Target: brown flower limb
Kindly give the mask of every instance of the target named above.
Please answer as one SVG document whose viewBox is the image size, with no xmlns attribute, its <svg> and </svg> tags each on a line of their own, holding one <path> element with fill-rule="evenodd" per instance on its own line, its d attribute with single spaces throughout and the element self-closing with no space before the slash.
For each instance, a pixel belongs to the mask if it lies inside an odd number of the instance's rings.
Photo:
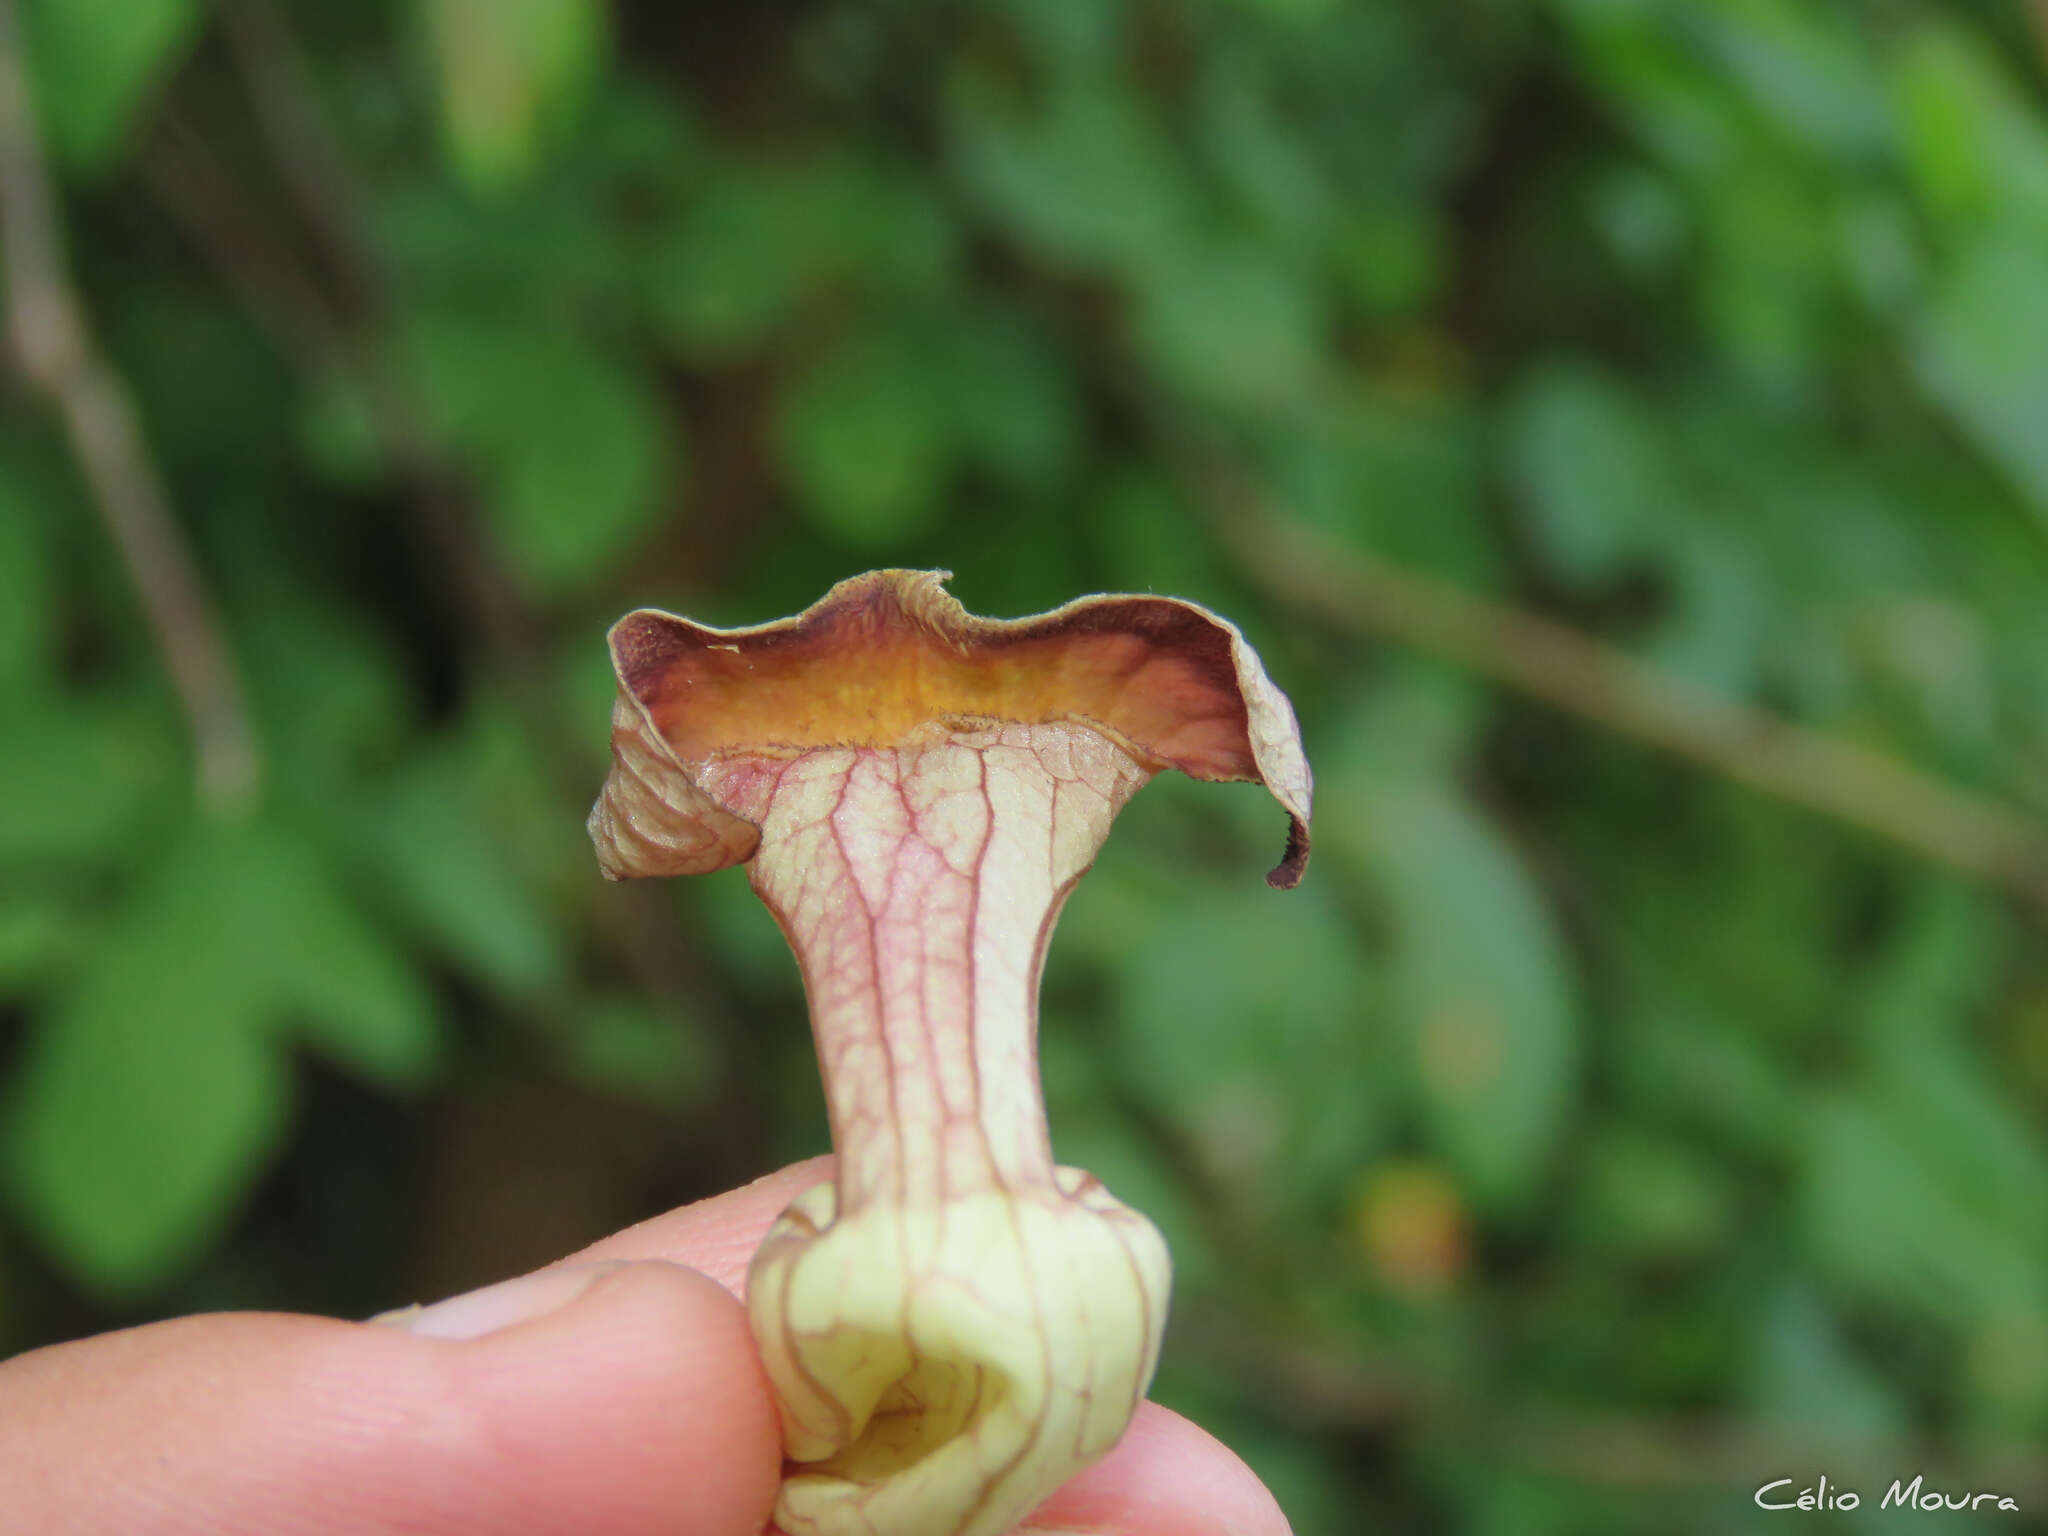
<svg viewBox="0 0 2048 1536">
<path fill-rule="evenodd" d="M 253 801 L 260 783 L 260 761 L 235 664 L 201 575 L 172 512 L 125 383 L 100 353 L 64 265 L 61 227 L 35 117 L 13 0 L 0 0 L 0 247 L 7 273 L 7 322 L 23 374 L 59 411 L 95 504 L 140 599 L 181 702 L 194 744 L 197 784 L 202 803 L 215 812 L 235 811 Z"/>
<path fill-rule="evenodd" d="M 1474 594 L 1327 537 L 1274 507 L 1241 465 L 1205 453 L 1186 478 L 1205 501 L 1221 540 L 1272 600 L 1354 633 L 1390 637 L 1770 794 L 1864 829 L 1936 862 L 2013 891 L 2038 915 L 2048 919 L 2048 825 L 2017 807 L 1947 781 L 1883 752 L 1794 722 L 1687 682 L 1558 622 Z"/>
</svg>

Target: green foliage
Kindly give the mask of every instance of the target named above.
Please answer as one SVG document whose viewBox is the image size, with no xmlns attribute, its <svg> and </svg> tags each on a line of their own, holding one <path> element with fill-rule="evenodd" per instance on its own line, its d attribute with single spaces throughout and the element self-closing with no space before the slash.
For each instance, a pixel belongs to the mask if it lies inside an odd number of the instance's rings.
<svg viewBox="0 0 2048 1536">
<path fill-rule="evenodd" d="M 531 886 L 517 878 L 481 802 L 484 786 L 473 762 L 446 748 L 423 752 L 365 805 L 358 826 L 360 851 L 370 871 L 387 888 L 393 909 L 419 939 L 481 984 L 517 1001 L 561 988 L 570 969 L 561 940 L 538 907 Z"/>
<path fill-rule="evenodd" d="M 120 155 L 147 92 L 170 72 L 203 18 L 198 0 L 31 0 L 25 7 L 24 33 L 38 89 L 37 105 L 56 151 L 72 168 L 89 173 L 104 170 Z"/>
<path fill-rule="evenodd" d="M 406 362 L 417 384 L 426 420 L 442 440 L 471 463 L 484 488 L 491 528 L 507 559 L 529 587 L 545 595 L 587 584 L 615 565 L 656 519 L 663 482 L 681 469 L 662 463 L 668 451 L 648 384 L 577 338 L 536 333 L 508 317 L 477 319 L 453 313 L 422 313 L 406 331 Z"/>
<path fill-rule="evenodd" d="M 919 533 L 935 519 L 949 464 L 948 406 L 933 370 L 898 337 L 859 335 L 812 362 L 783 397 L 779 447 L 793 489 L 820 530 L 858 546 L 885 547 Z"/>
<path fill-rule="evenodd" d="M 1375 1014 L 1376 988 L 1326 894 L 1283 910 L 1252 885 L 1183 894 L 1169 922 L 1156 919 L 1147 937 L 1121 950 L 1117 964 L 1116 1057 L 1124 1082 L 1177 1125 L 1201 1128 L 1193 1152 L 1218 1191 L 1265 1223 L 1288 1224 L 1340 1186 L 1388 1136 L 1381 1040 L 1363 1024 Z"/>
<path fill-rule="evenodd" d="M 1525 383 L 1508 416 L 1510 474 L 1527 492 L 1531 525 L 1559 574 L 1578 585 L 1595 585 L 1621 577 L 1630 565 L 1650 557 L 1670 532 L 1663 515 L 1682 494 L 1652 420 L 1621 384 L 1580 363 L 1564 363 L 1537 371 Z"/>
<path fill-rule="evenodd" d="M 2037 427 L 2048 413 L 2048 297 L 2033 278 L 2048 255 L 2048 237 L 1998 233 L 1973 240 L 1959 252 L 1929 307 L 1920 359 L 1927 389 L 2042 513 L 2048 518 L 2048 453 Z"/>
<path fill-rule="evenodd" d="M 504 193 L 525 178 L 567 133 L 597 77 L 607 48 L 609 12 L 601 0 L 426 0 L 421 9 L 437 71 L 443 135 L 451 165 L 475 191 L 487 194 Z"/>
<path fill-rule="evenodd" d="M 430 999 L 415 976 L 335 885 L 314 850 L 281 826 L 197 828 L 167 853 L 98 943 L 84 980 L 33 1030 L 9 1099 L 3 1165 L 27 1218 L 85 1282 L 114 1295 L 136 1293 L 156 1283 L 219 1231 L 283 1131 L 292 1095 L 286 1047 L 296 1038 L 370 1080 L 400 1091 L 417 1088 L 435 1068 L 438 1042 Z"/>
<path fill-rule="evenodd" d="M 1261 794 L 1163 778 L 1133 803 L 1050 948 L 1042 1055 L 1058 1148 L 1161 1222 L 1181 1280 L 1161 1393 L 1242 1447 L 1308 1536 L 1384 1530 L 1727 1530 L 1776 1467 L 1714 1451 L 1812 1432 L 1884 1484 L 1926 1442 L 1978 1470 L 2048 1435 L 2048 986 L 2038 914 L 1866 828 L 1835 823 L 1460 670 L 1502 634 L 1462 645 L 1443 589 L 1535 611 L 1645 662 L 1667 703 L 1691 688 L 1768 710 L 2038 818 L 2048 816 L 2048 88 L 2038 20 L 2020 6 L 1526 3 L 821 0 L 805 7 L 677 7 L 646 0 L 286 0 L 268 44 L 187 0 L 30 0 L 23 26 L 83 306 L 126 383 L 243 679 L 267 771 L 260 803 L 238 820 L 200 812 L 180 700 L 55 416 L 17 390 L 0 440 L 0 1349 L 171 1308 L 247 1303 L 387 1306 L 420 1271 L 478 1279 L 823 1143 L 798 978 L 738 875 L 647 891 L 597 881 L 580 825 L 605 766 L 605 625 L 643 603 L 737 624 L 791 612 L 866 565 L 949 566 L 973 609 L 1023 613 L 1099 588 L 1185 594 L 1240 621 L 1299 705 L 1321 788 L 1309 885 L 1286 897 L 1261 886 L 1279 831 Z M 1257 576 L 1225 524 L 1258 501 L 1414 583 L 1394 602 L 1347 598 L 1337 563 Z M 508 1177 L 505 1144 L 545 1147 L 559 1180 Z M 466 1245 L 481 1211 L 549 1248 Z M 1911 786 L 1877 772 L 1877 798 L 1918 829 Z M 364 1289 L 336 1299 L 334 1252 Z"/>
<path fill-rule="evenodd" d="M 1579 1008 L 1561 945 L 1524 871 L 1484 818 L 1452 796 L 1434 789 L 1367 778 L 1353 790 L 1372 808 L 1360 861 L 1383 882 L 1397 950 L 1393 1018 L 1405 1037 L 1412 1096 L 1426 1141 L 1463 1175 L 1476 1201 L 1505 1213 L 1527 1204 L 1540 1187 L 1575 1097 L 1580 1031 Z"/>
</svg>

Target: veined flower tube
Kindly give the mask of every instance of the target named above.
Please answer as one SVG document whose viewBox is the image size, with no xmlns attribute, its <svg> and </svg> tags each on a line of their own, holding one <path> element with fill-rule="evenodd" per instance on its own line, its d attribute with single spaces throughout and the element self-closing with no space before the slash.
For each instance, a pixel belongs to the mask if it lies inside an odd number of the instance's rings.
<svg viewBox="0 0 2048 1536">
<path fill-rule="evenodd" d="M 967 615 L 930 572 L 882 571 L 841 583 L 804 614 L 771 625 L 722 631 L 645 609 L 615 625 L 614 766 L 589 824 L 603 870 L 612 878 L 703 872 L 742 862 L 787 936 L 802 968 L 838 1162 L 836 1181 L 803 1194 L 768 1233 L 749 1270 L 747 1306 L 782 1416 L 788 1467 L 775 1518 L 790 1536 L 996 1536 L 1115 1443 L 1150 1383 L 1165 1318 L 1171 1266 L 1159 1233 L 1084 1172 L 1054 1164 L 1036 1064 L 1037 987 L 1059 908 L 1128 799 L 1158 770 L 1264 783 L 1290 816 L 1286 854 L 1268 881 L 1291 887 L 1307 862 L 1311 781 L 1291 709 L 1234 627 L 1193 604 L 1151 597 L 1091 597 L 1030 620 L 992 621 Z"/>
</svg>

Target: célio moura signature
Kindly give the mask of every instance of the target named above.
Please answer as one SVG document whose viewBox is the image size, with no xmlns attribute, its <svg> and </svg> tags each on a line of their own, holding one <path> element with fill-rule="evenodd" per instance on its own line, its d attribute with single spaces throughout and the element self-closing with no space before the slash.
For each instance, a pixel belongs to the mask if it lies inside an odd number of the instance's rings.
<svg viewBox="0 0 2048 1536">
<path fill-rule="evenodd" d="M 2011 1496 L 1993 1492 L 1949 1492 L 1924 1486 L 1924 1474 L 1917 1474 L 1909 1481 L 1895 1478 L 1880 1499 L 1877 1508 L 1924 1511 L 2019 1512 L 2019 1506 Z M 1854 1511 L 1864 1502 L 1859 1491 L 1833 1485 L 1824 1473 L 1815 1485 L 1794 1491 L 1794 1477 L 1777 1478 L 1757 1489 L 1753 1497 L 1758 1508 L 1771 1511 Z"/>
</svg>

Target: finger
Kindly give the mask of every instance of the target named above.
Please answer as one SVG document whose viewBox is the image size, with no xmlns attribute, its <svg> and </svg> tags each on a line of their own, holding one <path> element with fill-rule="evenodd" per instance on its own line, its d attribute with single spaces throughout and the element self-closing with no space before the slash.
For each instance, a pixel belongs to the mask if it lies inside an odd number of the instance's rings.
<svg viewBox="0 0 2048 1536">
<path fill-rule="evenodd" d="M 546 1271 L 409 1315 L 402 1328 L 260 1313 L 187 1318 L 42 1350 L 0 1365 L 0 1487 L 7 1488 L 6 1528 L 112 1536 L 553 1536 L 566 1530 L 598 1536 L 754 1536 L 768 1516 L 781 1466 L 774 1410 L 741 1309 L 715 1282 L 675 1266 L 655 1263 Z"/>
<path fill-rule="evenodd" d="M 1290 1526 L 1270 1492 L 1232 1451 L 1182 1416 L 1149 1401 L 1142 1404 L 1122 1439 L 1107 1456 L 1074 1477 L 1031 1516 L 1016 1536 L 1200 1536 L 1290 1536 Z"/>
<path fill-rule="evenodd" d="M 741 1188 L 663 1214 L 616 1233 L 563 1260 L 573 1265 L 602 1260 L 658 1260 L 687 1265 L 714 1278 L 736 1297 L 743 1297 L 747 1268 L 768 1227 L 799 1193 L 834 1177 L 835 1161 L 829 1154 L 793 1164 Z"/>
</svg>

